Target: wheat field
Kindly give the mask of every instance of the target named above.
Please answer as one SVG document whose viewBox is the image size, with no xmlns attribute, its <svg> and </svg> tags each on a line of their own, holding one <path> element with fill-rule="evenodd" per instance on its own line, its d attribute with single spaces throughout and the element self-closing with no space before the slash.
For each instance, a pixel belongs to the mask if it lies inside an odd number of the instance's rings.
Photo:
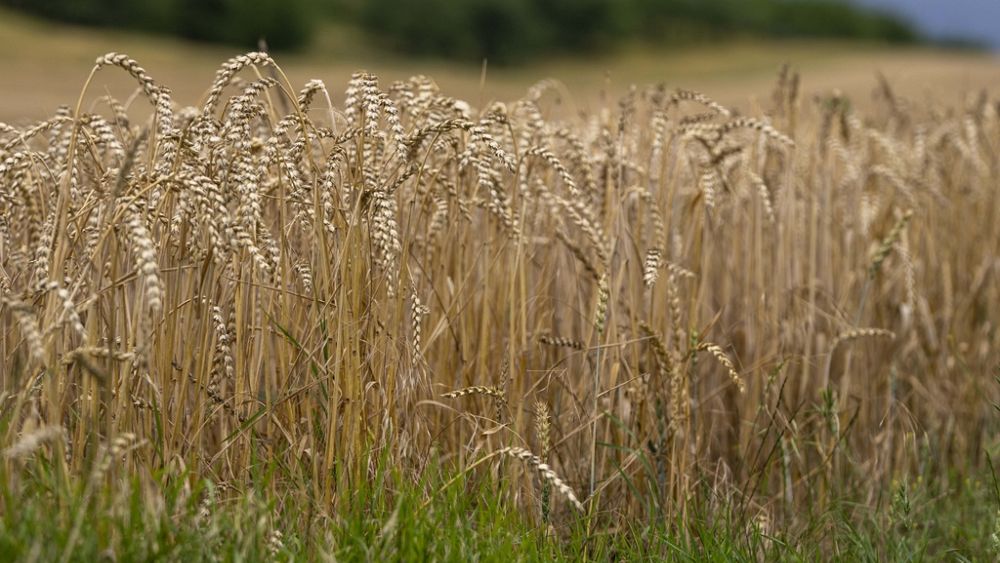
<svg viewBox="0 0 1000 563">
<path fill-rule="evenodd" d="M 1000 426 L 996 410 L 1000 304 L 1000 100 L 974 90 L 960 106 L 906 99 L 884 80 L 869 111 L 839 93 L 801 96 L 798 75 L 786 67 L 753 114 L 741 114 L 702 93 L 660 85 L 638 86 L 593 112 L 573 112 L 558 81 L 541 81 L 515 101 L 478 107 L 444 93 L 425 75 L 387 84 L 366 73 L 355 74 L 339 107 L 322 81 L 292 85 L 269 54 L 249 52 L 224 63 L 196 107 L 179 107 L 168 89 L 125 54 L 98 57 L 88 85 L 113 72 L 131 75 L 136 90 L 116 98 L 93 87 L 48 119 L 26 126 L 0 125 L 0 420 L 4 511 L 14 510 L 33 479 L 79 487 L 88 503 L 125 511 L 133 480 L 145 512 L 164 514 L 163 482 L 209 510 L 255 491 L 287 529 L 309 530 L 344 513 L 387 467 L 420 489 L 421 508 L 456 490 L 484 484 L 550 538 L 615 533 L 637 522 L 668 521 L 682 536 L 696 513 L 727 505 L 760 535 L 787 528 L 849 489 L 862 504 L 908 507 L 904 484 L 975 473 L 989 464 Z M 67 510 L 65 559 L 89 532 L 81 510 Z M 434 468 L 447 477 L 430 485 L 423 479 Z"/>
</svg>

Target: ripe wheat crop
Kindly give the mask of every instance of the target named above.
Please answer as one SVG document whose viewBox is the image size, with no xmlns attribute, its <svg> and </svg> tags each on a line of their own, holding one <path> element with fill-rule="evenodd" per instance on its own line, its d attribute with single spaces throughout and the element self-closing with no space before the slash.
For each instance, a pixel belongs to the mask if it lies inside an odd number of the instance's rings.
<svg viewBox="0 0 1000 563">
<path fill-rule="evenodd" d="M 519 100 L 476 107 L 446 95 L 426 76 L 386 85 L 367 73 L 352 76 L 342 105 L 315 79 L 297 91 L 267 53 L 249 53 L 224 63 L 198 106 L 183 107 L 139 63 L 120 53 L 100 57 L 79 101 L 38 124 L 0 126 L 0 443 L 9 480 L 43 455 L 67 474 L 99 480 L 158 474 L 213 481 L 220 495 L 249 488 L 254 460 L 277 460 L 282 475 L 267 484 L 273 497 L 319 507 L 290 517 L 333 513 L 384 462 L 414 479 L 433 461 L 469 477 L 498 474 L 502 494 L 557 530 L 582 517 L 609 528 L 654 510 L 681 521 L 695 493 L 706 487 L 744 506 L 748 517 L 781 523 L 830 494 L 831 483 L 854 483 L 873 496 L 901 476 L 977 468 L 997 423 L 987 400 L 1000 337 L 1000 103 L 982 93 L 958 108 L 905 100 L 883 85 L 878 104 L 864 115 L 838 94 L 799 97 L 796 78 L 785 72 L 768 101 L 744 116 L 701 93 L 658 86 L 632 88 L 621 100 L 581 115 L 569 111 L 553 81 L 540 83 Z M 97 97 L 95 85 L 108 72 L 128 72 L 137 82 L 135 95 Z"/>
</svg>

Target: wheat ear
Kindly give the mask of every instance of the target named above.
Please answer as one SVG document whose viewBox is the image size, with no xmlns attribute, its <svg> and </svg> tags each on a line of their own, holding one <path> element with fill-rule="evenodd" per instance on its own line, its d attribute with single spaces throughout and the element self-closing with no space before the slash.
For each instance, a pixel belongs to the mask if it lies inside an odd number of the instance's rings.
<svg viewBox="0 0 1000 563">
<path fill-rule="evenodd" d="M 549 483 L 578 510 L 583 511 L 583 505 L 577 498 L 571 487 L 567 484 L 545 463 L 537 456 L 522 448 L 518 447 L 508 447 L 500 450 L 500 453 L 516 459 L 526 464 L 536 471 L 545 481 Z"/>
</svg>

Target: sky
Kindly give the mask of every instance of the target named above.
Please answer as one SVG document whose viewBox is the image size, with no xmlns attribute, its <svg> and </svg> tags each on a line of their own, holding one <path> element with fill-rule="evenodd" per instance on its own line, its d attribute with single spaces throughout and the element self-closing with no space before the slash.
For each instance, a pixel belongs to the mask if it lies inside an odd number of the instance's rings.
<svg viewBox="0 0 1000 563">
<path fill-rule="evenodd" d="M 1000 50 L 1000 0 L 851 0 L 857 4 L 884 8 L 906 17 L 920 29 L 932 37 L 959 37 L 979 40 Z"/>
</svg>

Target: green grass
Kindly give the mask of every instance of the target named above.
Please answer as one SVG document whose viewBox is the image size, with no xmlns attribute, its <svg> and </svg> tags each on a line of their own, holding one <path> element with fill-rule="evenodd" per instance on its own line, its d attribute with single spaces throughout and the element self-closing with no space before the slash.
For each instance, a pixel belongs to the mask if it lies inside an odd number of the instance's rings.
<svg viewBox="0 0 1000 563">
<path fill-rule="evenodd" d="M 813 561 L 829 558 L 844 561 L 991 561 L 997 556 L 998 495 L 991 477 L 947 483 L 902 483 L 870 503 L 845 492 L 822 511 L 800 515 L 796 522 L 763 523 L 733 499 L 716 499 L 708 488 L 697 498 L 687 526 L 654 518 L 629 522 L 628 528 L 602 528 L 609 515 L 584 515 L 540 525 L 536 514 L 524 514 L 490 479 L 471 480 L 431 468 L 420 483 L 407 482 L 385 469 L 353 490 L 349 507 L 329 520 L 311 516 L 316 507 L 299 499 L 266 498 L 269 480 L 281 478 L 279 469 L 265 464 L 252 469 L 260 473 L 259 489 L 238 492 L 223 504 L 212 500 L 223 497 L 209 481 L 190 481 L 183 472 L 166 470 L 156 475 L 116 475 L 116 467 L 100 485 L 63 475 L 42 455 L 22 461 L 17 476 L 3 475 L 3 483 L 14 483 L 0 491 L 4 509 L 0 515 L 0 559 L 12 561 L 255 561 L 259 560 L 420 561 L 578 561 L 582 560 L 771 561 Z"/>
</svg>

